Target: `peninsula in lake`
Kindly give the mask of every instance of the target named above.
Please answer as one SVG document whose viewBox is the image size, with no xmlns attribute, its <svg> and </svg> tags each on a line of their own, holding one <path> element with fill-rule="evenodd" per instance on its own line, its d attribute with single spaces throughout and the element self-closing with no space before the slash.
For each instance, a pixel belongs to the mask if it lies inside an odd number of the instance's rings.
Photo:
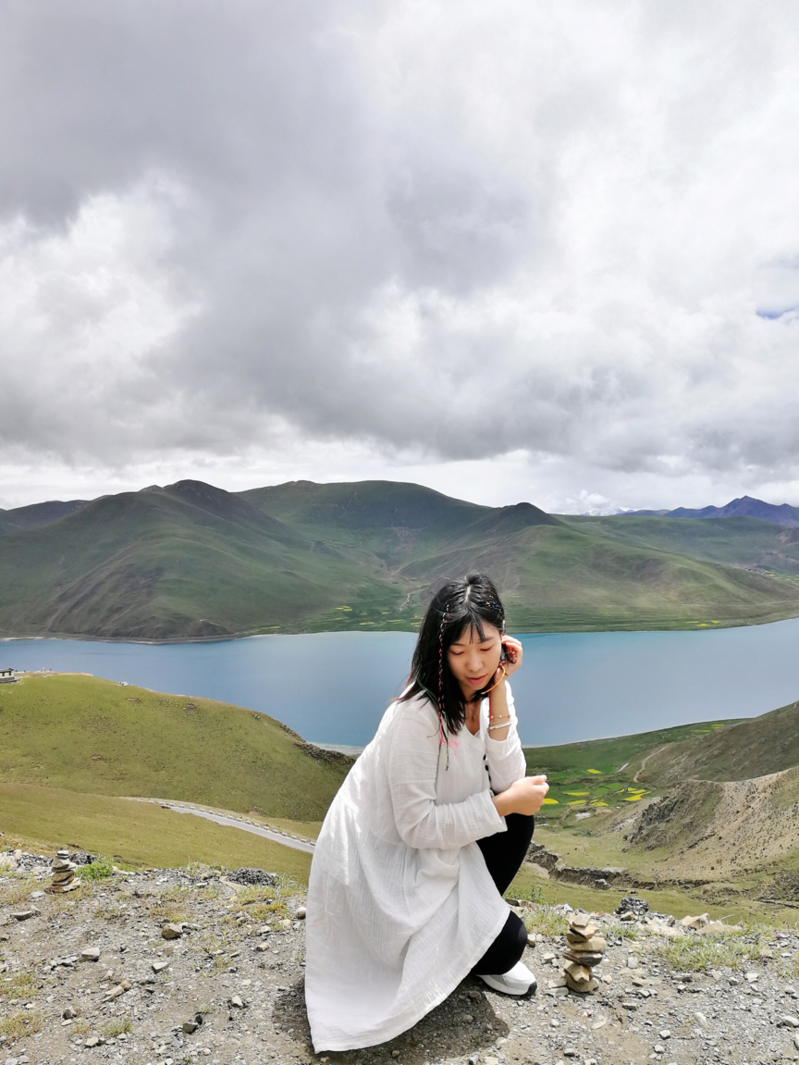
<svg viewBox="0 0 799 1065">
<path fill-rule="evenodd" d="M 494 509 L 455 499 L 415 484 L 380 481 L 328 484 L 299 481 L 232 494 L 195 480 L 87 501 L 49 502 L 0 513 L 0 634 L 7 636 L 62 635 L 154 640 L 182 640 L 280 632 L 414 629 L 432 581 L 474 568 L 490 572 L 501 588 L 515 632 L 693 628 L 766 622 L 799 615 L 799 531 L 756 517 L 673 518 L 643 515 L 584 517 L 550 515 L 528 502 Z"/>
</svg>

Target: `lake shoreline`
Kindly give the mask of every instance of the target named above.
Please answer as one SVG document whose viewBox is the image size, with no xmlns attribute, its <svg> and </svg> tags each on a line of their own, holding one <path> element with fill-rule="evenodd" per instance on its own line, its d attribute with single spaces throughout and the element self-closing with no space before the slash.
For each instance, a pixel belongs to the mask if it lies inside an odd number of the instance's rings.
<svg viewBox="0 0 799 1065">
<path fill-rule="evenodd" d="M 272 632 L 245 632 L 204 636 L 180 636 L 157 638 L 129 636 L 100 636 L 88 634 L 52 632 L 32 634 L 0 634 L 0 644 L 20 641 L 69 640 L 117 644 L 134 644 L 148 646 L 159 646 L 220 643 L 260 638 L 308 636 L 353 633 L 379 634 L 418 633 L 416 628 L 382 628 L 376 627 L 321 629 Z M 780 613 L 760 619 L 736 619 L 668 625 L 639 625 L 632 624 L 603 626 L 591 625 L 533 629 L 509 628 L 515 635 L 535 636 L 574 635 L 597 633 L 651 633 L 715 631 L 768 625 L 799 618 L 799 613 Z"/>
</svg>

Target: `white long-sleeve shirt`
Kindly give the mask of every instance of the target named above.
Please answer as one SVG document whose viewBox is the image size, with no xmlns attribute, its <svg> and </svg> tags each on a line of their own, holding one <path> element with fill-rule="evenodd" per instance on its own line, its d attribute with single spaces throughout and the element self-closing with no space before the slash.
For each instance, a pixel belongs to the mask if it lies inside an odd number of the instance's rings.
<svg viewBox="0 0 799 1065">
<path fill-rule="evenodd" d="M 526 766 L 517 731 L 514 704 L 508 685 L 509 731 L 506 740 L 492 740 L 488 731 L 488 699 L 481 704 L 479 730 L 474 736 L 463 726 L 448 747 L 440 741 L 437 711 L 426 695 L 389 705 L 375 737 L 355 764 L 330 807 L 316 845 L 309 883 L 306 937 L 306 1000 L 315 1050 L 346 1050 L 379 1044 L 408 1029 L 452 992 L 503 929 L 509 911 L 495 887 L 475 840 L 507 830 L 491 798 L 525 775 Z"/>
</svg>

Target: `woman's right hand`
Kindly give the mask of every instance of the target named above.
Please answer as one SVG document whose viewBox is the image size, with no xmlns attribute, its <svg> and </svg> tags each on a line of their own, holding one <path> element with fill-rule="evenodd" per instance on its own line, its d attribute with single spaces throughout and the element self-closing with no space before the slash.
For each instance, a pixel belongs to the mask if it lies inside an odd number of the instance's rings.
<svg viewBox="0 0 799 1065">
<path fill-rule="evenodd" d="M 546 774 L 532 777 L 525 777 L 513 783 L 510 787 L 493 798 L 494 803 L 501 817 L 511 813 L 530 815 L 536 814 L 540 810 L 549 789 Z"/>
</svg>

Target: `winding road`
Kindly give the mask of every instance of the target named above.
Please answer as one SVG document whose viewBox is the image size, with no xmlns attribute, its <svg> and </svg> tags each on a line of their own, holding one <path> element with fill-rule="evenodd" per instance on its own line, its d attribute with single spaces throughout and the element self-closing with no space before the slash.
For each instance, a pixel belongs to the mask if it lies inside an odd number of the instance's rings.
<svg viewBox="0 0 799 1065">
<path fill-rule="evenodd" d="M 287 833 L 273 829 L 265 828 L 243 818 L 227 816 L 174 802 L 154 799 L 138 799 L 137 801 L 156 803 L 162 807 L 178 813 L 189 814 L 201 817 L 223 826 L 243 830 L 288 847 L 312 854 L 314 853 L 314 843 L 294 837 Z"/>
</svg>

